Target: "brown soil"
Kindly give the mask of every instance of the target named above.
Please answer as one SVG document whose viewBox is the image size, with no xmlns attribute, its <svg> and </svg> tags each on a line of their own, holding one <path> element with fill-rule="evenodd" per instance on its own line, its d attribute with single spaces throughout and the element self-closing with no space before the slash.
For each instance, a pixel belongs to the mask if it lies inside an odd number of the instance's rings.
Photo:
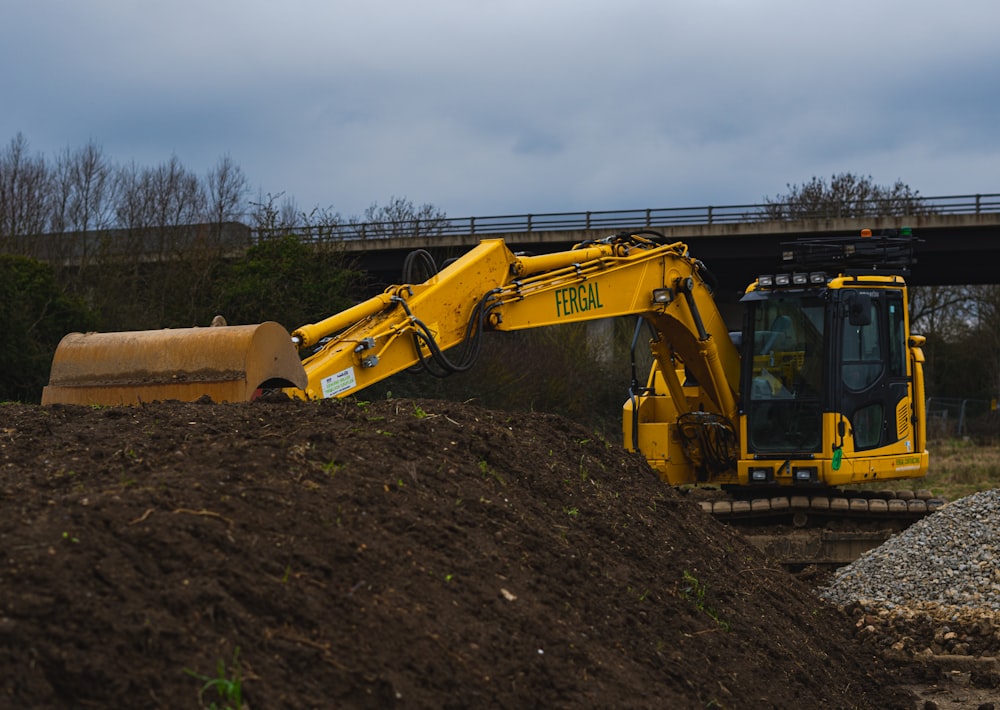
<svg viewBox="0 0 1000 710">
<path fill-rule="evenodd" d="M 161 403 L 132 408 L 0 406 L 0 591 L 0 706 L 175 708 L 227 703 L 215 689 L 238 678 L 249 708 L 477 707 L 794 708 L 914 708 L 917 700 L 855 635 L 853 619 L 821 604 L 811 590 L 657 479 L 644 462 L 556 415 L 509 415 L 453 403 L 403 400 L 366 404 L 353 401 L 264 402 L 242 405 Z"/>
</svg>

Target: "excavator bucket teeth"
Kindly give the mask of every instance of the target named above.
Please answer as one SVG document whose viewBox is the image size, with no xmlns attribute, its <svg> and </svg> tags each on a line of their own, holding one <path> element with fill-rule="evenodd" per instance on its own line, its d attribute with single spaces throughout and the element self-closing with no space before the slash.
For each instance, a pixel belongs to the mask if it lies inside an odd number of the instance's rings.
<svg viewBox="0 0 1000 710">
<path fill-rule="evenodd" d="M 49 384 L 43 390 L 42 403 L 119 405 L 164 400 L 194 401 L 206 395 L 216 402 L 250 401 L 260 388 L 307 387 L 307 376 L 288 332 L 275 321 L 249 325 L 106 333 L 70 333 L 62 339 L 54 355 Z"/>
</svg>

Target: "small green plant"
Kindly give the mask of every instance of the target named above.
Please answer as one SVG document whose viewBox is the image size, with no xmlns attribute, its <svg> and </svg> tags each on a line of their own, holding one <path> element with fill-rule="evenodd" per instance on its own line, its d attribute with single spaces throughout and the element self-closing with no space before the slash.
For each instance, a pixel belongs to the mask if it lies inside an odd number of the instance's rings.
<svg viewBox="0 0 1000 710">
<path fill-rule="evenodd" d="M 332 479 L 337 473 L 343 469 L 344 464 L 340 463 L 339 464 L 336 460 L 332 460 L 322 465 L 322 470 Z"/>
<path fill-rule="evenodd" d="M 706 603 L 707 587 L 702 583 L 691 573 L 687 570 L 683 570 L 682 576 L 684 585 L 682 589 L 683 596 L 694 604 L 697 609 L 713 619 L 720 628 L 725 631 L 729 630 L 729 624 L 721 620 L 718 613 Z"/>
<path fill-rule="evenodd" d="M 73 543 L 78 543 L 80 542 L 79 538 L 72 534 L 67 532 L 62 532 L 62 538 L 67 541 Z"/>
<path fill-rule="evenodd" d="M 638 589 L 628 585 L 627 590 L 630 594 L 635 596 L 639 602 L 645 601 L 649 594 L 650 594 L 650 590 L 646 589 L 640 592 Z"/>
<path fill-rule="evenodd" d="M 480 459 L 478 464 L 481 474 L 484 479 L 488 477 L 493 477 L 496 481 L 502 485 L 505 485 L 505 481 L 502 476 L 491 467 L 485 459 Z"/>
<path fill-rule="evenodd" d="M 687 570 L 683 570 L 682 574 L 685 585 L 682 590 L 686 599 L 693 601 L 696 607 L 700 610 L 704 609 L 704 601 L 706 594 L 706 587 L 691 573 Z"/>
<path fill-rule="evenodd" d="M 578 508 L 574 507 L 564 507 L 563 509 L 565 513 L 571 517 L 576 517 L 580 514 Z"/>
<path fill-rule="evenodd" d="M 413 404 L 414 410 L 414 415 L 418 418 L 427 418 L 428 414 L 419 404 L 415 403 Z"/>
<path fill-rule="evenodd" d="M 239 658 L 240 649 L 237 645 L 234 651 L 231 664 L 228 669 L 224 660 L 220 659 L 217 665 L 215 678 L 184 669 L 186 673 L 204 682 L 198 694 L 200 705 L 211 710 L 242 710 L 245 706 L 243 699 L 242 674 Z M 213 700 L 206 706 L 204 695 L 210 691 L 214 691 L 216 697 L 222 704 Z"/>
</svg>

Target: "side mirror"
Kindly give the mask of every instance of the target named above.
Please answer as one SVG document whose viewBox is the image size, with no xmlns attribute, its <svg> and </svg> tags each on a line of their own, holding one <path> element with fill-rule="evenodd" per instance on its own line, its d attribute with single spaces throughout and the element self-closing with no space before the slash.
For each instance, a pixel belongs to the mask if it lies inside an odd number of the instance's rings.
<svg viewBox="0 0 1000 710">
<path fill-rule="evenodd" d="M 871 299 L 869 295 L 858 293 L 854 293 L 850 295 L 848 303 L 848 317 L 850 325 L 855 326 L 867 326 L 871 324 Z"/>
</svg>

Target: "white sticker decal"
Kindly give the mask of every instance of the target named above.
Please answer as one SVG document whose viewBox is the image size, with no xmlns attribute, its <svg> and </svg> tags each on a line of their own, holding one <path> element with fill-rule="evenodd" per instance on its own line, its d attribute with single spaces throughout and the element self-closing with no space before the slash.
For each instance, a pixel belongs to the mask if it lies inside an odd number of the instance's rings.
<svg viewBox="0 0 1000 710">
<path fill-rule="evenodd" d="M 357 383 L 353 366 L 336 373 L 321 380 L 322 393 L 324 398 L 330 398 L 355 387 Z"/>
</svg>

